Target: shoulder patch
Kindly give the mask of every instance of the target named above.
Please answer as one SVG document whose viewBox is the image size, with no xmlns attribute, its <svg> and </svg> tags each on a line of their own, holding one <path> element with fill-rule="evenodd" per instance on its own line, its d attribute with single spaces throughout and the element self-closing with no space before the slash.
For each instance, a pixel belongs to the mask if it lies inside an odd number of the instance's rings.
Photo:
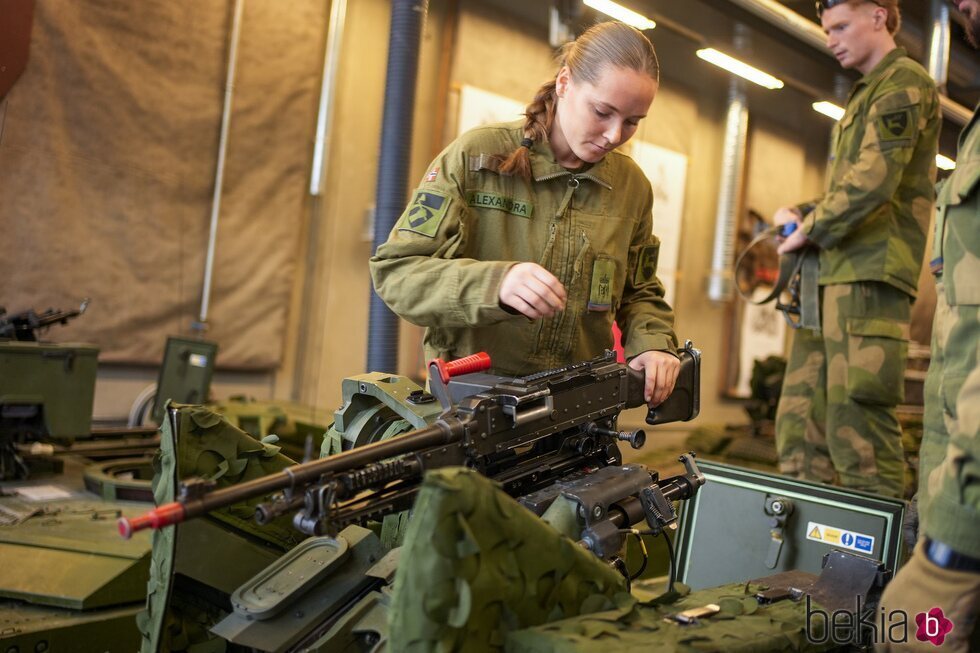
<svg viewBox="0 0 980 653">
<path fill-rule="evenodd" d="M 913 118 L 911 109 L 903 109 L 883 114 L 876 121 L 878 127 L 879 135 L 882 141 L 906 140 L 912 138 L 914 125 L 913 124 Z"/>
<path fill-rule="evenodd" d="M 633 276 L 633 285 L 637 286 L 648 283 L 654 280 L 656 272 L 659 255 L 659 244 L 647 245 L 641 248 L 637 257 L 636 267 Z"/>
<path fill-rule="evenodd" d="M 401 220 L 398 229 L 408 231 L 429 237 L 435 237 L 439 227 L 446 214 L 452 198 L 442 193 L 429 190 L 418 190 Z"/>
</svg>

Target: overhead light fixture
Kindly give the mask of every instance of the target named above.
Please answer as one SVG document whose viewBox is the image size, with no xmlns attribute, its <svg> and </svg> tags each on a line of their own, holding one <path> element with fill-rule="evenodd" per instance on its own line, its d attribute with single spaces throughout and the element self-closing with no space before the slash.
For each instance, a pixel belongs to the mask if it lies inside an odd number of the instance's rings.
<svg viewBox="0 0 980 653">
<path fill-rule="evenodd" d="M 656 26 L 656 22 L 611 0 L 583 0 L 583 4 L 640 30 L 654 29 Z"/>
<path fill-rule="evenodd" d="M 754 83 L 769 89 L 779 89 L 784 87 L 784 83 L 779 79 L 717 50 L 713 48 L 698 49 L 696 53 L 699 58 L 713 64 Z"/>
<path fill-rule="evenodd" d="M 812 104 L 812 108 L 816 111 L 837 121 L 841 119 L 845 113 L 845 109 L 835 104 L 828 101 L 819 101 Z"/>
<path fill-rule="evenodd" d="M 953 170 L 956 165 L 955 161 L 941 154 L 937 154 L 936 161 L 937 167 L 943 170 Z"/>
</svg>

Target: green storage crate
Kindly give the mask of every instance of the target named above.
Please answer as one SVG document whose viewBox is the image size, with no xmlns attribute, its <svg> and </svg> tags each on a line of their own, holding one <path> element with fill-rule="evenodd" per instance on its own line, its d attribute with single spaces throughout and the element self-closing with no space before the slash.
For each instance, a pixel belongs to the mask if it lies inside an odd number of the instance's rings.
<svg viewBox="0 0 980 653">
<path fill-rule="evenodd" d="M 903 553 L 902 527 L 906 506 L 905 501 L 838 487 L 803 481 L 720 463 L 699 460 L 698 464 L 707 481 L 693 499 L 683 502 L 678 539 L 678 578 L 694 590 L 794 570 L 817 574 L 821 572 L 823 556 L 832 549 L 841 549 L 880 561 L 893 570 L 901 565 Z"/>
<path fill-rule="evenodd" d="M 30 428 L 35 436 L 72 440 L 77 437 L 90 437 L 97 363 L 98 347 L 86 344 L 48 343 L 5 341 L 0 344 L 0 428 Z"/>
<path fill-rule="evenodd" d="M 196 339 L 170 336 L 167 341 L 157 384 L 157 390 L 150 418 L 157 424 L 163 424 L 165 406 L 168 401 L 184 404 L 203 404 L 207 401 L 218 347 L 217 343 Z"/>
</svg>

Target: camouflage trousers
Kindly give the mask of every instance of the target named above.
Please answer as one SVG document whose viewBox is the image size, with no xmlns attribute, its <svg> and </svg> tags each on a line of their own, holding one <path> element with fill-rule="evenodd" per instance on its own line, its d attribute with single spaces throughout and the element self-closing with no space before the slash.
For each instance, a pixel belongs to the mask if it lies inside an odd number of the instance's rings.
<svg viewBox="0 0 980 653">
<path fill-rule="evenodd" d="M 980 558 L 980 540 L 977 536 L 978 526 L 976 515 L 980 513 L 980 498 L 976 491 L 965 490 L 980 467 L 978 456 L 976 407 L 980 404 L 980 364 L 977 357 L 980 344 L 980 308 L 976 305 L 948 305 L 942 283 L 937 285 L 937 302 L 932 340 L 931 360 L 924 390 L 925 396 L 924 432 L 919 457 L 919 480 L 918 497 L 921 533 L 926 533 L 948 544 L 956 551 Z M 941 506 L 934 506 L 934 499 L 945 494 L 938 502 Z"/>
<path fill-rule="evenodd" d="M 904 380 L 909 336 L 910 298 L 904 292 L 882 282 L 862 282 L 821 286 L 821 332 L 804 329 L 795 331 L 776 419 L 776 437 L 781 473 L 797 478 L 834 484 L 890 496 L 902 497 L 905 483 L 905 463 L 896 406 L 904 399 Z"/>
</svg>

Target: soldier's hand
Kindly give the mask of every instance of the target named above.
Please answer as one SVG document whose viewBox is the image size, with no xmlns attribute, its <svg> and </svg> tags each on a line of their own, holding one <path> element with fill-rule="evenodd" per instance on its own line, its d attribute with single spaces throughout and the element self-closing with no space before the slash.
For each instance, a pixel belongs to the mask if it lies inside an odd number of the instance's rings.
<svg viewBox="0 0 980 653">
<path fill-rule="evenodd" d="M 799 249 L 809 242 L 799 223 L 797 227 L 789 236 L 784 238 L 777 248 L 777 254 L 782 255 Z"/>
<path fill-rule="evenodd" d="M 669 352 L 652 350 L 641 353 L 629 361 L 629 366 L 634 369 L 643 371 L 645 376 L 644 399 L 652 409 L 664 402 L 672 392 L 680 370 L 680 361 L 678 357 Z"/>
<path fill-rule="evenodd" d="M 797 207 L 789 206 L 780 208 L 773 214 L 773 223 L 778 226 L 791 222 L 797 222 L 803 217 Z"/>
<path fill-rule="evenodd" d="M 532 319 L 552 316 L 565 308 L 567 296 L 565 288 L 559 280 L 545 268 L 535 263 L 525 262 L 516 264 L 508 270 L 503 279 L 499 293 L 500 303 Z"/>
<path fill-rule="evenodd" d="M 886 615 L 898 610 L 905 613 L 908 626 L 908 641 L 904 643 L 879 642 L 875 650 L 879 653 L 906 651 L 949 651 L 953 653 L 966 653 L 970 650 L 970 637 L 980 611 L 980 573 L 945 569 L 935 565 L 925 557 L 923 542 L 919 542 L 911 558 L 887 586 L 878 604 Z M 927 636 L 945 633 L 941 641 L 928 641 Z M 951 631 L 945 626 L 945 619 L 953 625 Z M 936 608 L 943 612 L 941 616 Z"/>
</svg>

